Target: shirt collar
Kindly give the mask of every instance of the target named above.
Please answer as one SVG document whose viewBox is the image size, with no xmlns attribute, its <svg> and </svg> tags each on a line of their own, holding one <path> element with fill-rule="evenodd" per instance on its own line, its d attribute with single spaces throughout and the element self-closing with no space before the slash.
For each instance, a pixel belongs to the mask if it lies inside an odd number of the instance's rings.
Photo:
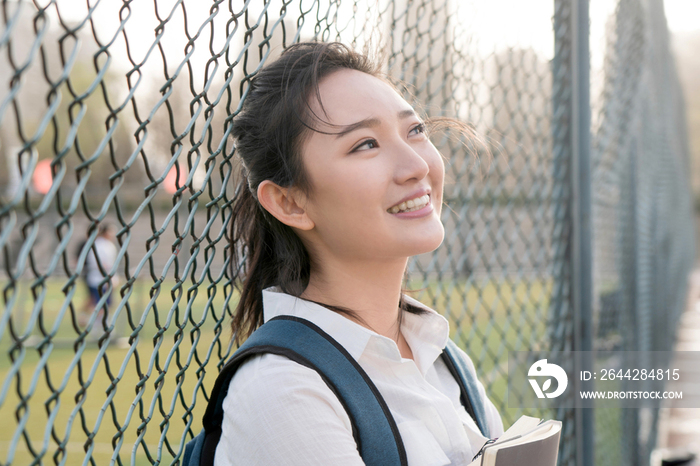
<svg viewBox="0 0 700 466">
<path fill-rule="evenodd" d="M 391 348 L 387 355 L 400 362 L 400 354 L 394 341 L 360 325 L 342 315 L 323 306 L 282 292 L 278 287 L 274 286 L 263 290 L 264 322 L 280 315 L 289 315 L 304 318 L 314 323 L 344 347 L 355 360 L 359 361 L 365 351 L 372 352 L 379 348 Z M 412 351 L 415 362 L 423 376 L 440 355 L 449 337 L 449 325 L 447 320 L 436 312 L 413 298 L 403 295 L 405 301 L 427 311 L 422 315 L 403 313 L 402 332 Z"/>
<path fill-rule="evenodd" d="M 403 299 L 407 302 L 419 308 L 426 310 L 428 312 L 418 315 L 407 312 L 403 313 L 402 330 L 404 337 L 413 351 L 414 360 L 419 369 L 424 376 L 429 368 L 434 364 L 435 360 L 439 357 L 446 345 L 449 339 L 449 324 L 446 318 L 424 304 L 409 296 L 403 294 Z M 414 351 L 415 347 L 419 351 Z"/>
</svg>

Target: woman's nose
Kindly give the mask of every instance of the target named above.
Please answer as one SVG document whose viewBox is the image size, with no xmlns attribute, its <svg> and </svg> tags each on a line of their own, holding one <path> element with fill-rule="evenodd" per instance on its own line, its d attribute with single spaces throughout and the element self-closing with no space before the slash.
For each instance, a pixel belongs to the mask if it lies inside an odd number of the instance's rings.
<svg viewBox="0 0 700 466">
<path fill-rule="evenodd" d="M 412 179 L 421 180 L 427 176 L 430 170 L 430 166 L 426 158 L 419 150 L 416 146 L 402 140 L 395 152 L 396 160 L 396 167 L 395 174 L 397 183 L 404 183 Z"/>
</svg>

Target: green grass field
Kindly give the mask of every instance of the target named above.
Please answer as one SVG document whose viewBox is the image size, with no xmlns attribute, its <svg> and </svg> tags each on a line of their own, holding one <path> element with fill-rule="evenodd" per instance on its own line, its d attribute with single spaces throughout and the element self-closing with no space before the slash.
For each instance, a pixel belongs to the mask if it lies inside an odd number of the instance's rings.
<svg viewBox="0 0 700 466">
<path fill-rule="evenodd" d="M 12 327 L 21 336 L 28 326 L 33 328 L 29 342 L 35 345 L 42 340 L 38 327 L 53 333 L 52 346 L 15 347 L 7 329 L 0 338 L 0 370 L 3 382 L 0 403 L 0 419 L 6 420 L 0 427 L 0 463 L 31 464 L 34 458 L 41 457 L 40 463 L 86 464 L 90 456 L 98 466 L 118 459 L 123 464 L 170 464 L 181 443 L 187 420 L 192 420 L 192 430 L 198 433 L 205 404 L 202 386 L 208 390 L 213 384 L 217 370 L 212 364 L 203 375 L 197 369 L 206 358 L 216 361 L 226 354 L 230 343 L 228 318 L 217 331 L 214 317 L 221 319 L 225 300 L 221 290 L 208 302 L 206 287 L 188 294 L 187 286 L 170 294 L 175 282 L 163 282 L 159 295 L 150 299 L 151 283 L 136 282 L 129 300 L 132 322 L 127 322 L 125 308 L 118 317 L 113 328 L 122 345 L 112 344 L 103 348 L 89 338 L 76 348 L 75 343 L 80 334 L 74 327 L 70 309 L 61 314 L 66 300 L 63 281 L 51 280 L 45 290 L 41 312 L 33 308 L 35 301 L 27 281 L 14 290 L 16 301 L 13 306 Z M 446 315 L 451 322 L 452 336 L 471 356 L 492 400 L 501 411 L 507 425 L 524 411 L 506 408 L 507 351 L 535 348 L 542 344 L 546 334 L 546 316 L 552 283 L 534 280 L 517 282 L 488 280 L 480 283 L 432 282 L 412 295 Z M 76 313 L 86 298 L 81 283 L 72 299 Z M 138 327 L 138 338 L 132 346 L 124 345 L 133 325 Z M 192 320 L 201 323 L 199 329 L 184 319 L 189 300 Z M 409 288 L 416 289 L 425 285 L 413 282 Z M 228 306 L 236 306 L 234 297 Z"/>
</svg>

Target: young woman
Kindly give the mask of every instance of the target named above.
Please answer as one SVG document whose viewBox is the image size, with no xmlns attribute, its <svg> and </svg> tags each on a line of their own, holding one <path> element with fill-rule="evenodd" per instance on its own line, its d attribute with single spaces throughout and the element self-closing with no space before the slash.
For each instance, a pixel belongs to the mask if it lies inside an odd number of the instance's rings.
<svg viewBox="0 0 700 466">
<path fill-rule="evenodd" d="M 410 256 L 435 250 L 443 242 L 444 230 L 440 218 L 443 190 L 444 166 L 442 157 L 427 137 L 426 124 L 382 75 L 376 63 L 338 43 L 302 43 L 289 47 L 279 59 L 260 70 L 253 80 L 241 112 L 233 121 L 233 134 L 248 189 L 239 189 L 234 200 L 233 240 L 234 263 L 243 265 L 233 277 L 241 284 L 241 298 L 234 315 L 233 329 L 238 338 L 245 338 L 262 323 L 278 315 L 294 315 L 311 321 L 342 345 L 368 374 L 385 400 L 397 424 L 410 465 L 468 464 L 486 440 L 461 404 L 459 385 L 439 357 L 448 340 L 448 320 L 402 292 L 402 282 Z M 347 412 L 316 371 L 281 356 L 266 354 L 248 359 L 233 378 L 224 402 L 225 415 L 215 457 L 215 465 L 362 465 Z M 492 437 L 504 432 L 499 414 L 478 383 L 479 395 L 485 400 L 487 420 Z M 474 369 L 466 353 L 460 356 Z"/>
</svg>

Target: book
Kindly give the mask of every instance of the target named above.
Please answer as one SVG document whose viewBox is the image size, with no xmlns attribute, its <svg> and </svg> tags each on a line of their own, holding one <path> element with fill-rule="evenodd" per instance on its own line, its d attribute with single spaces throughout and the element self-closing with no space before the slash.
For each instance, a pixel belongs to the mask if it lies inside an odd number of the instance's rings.
<svg viewBox="0 0 700 466">
<path fill-rule="evenodd" d="M 561 421 L 551 420 L 544 421 L 540 419 L 528 416 L 521 416 L 503 435 L 494 441 L 486 443 L 481 450 L 479 456 L 468 466 L 556 466 L 561 429 Z"/>
</svg>

